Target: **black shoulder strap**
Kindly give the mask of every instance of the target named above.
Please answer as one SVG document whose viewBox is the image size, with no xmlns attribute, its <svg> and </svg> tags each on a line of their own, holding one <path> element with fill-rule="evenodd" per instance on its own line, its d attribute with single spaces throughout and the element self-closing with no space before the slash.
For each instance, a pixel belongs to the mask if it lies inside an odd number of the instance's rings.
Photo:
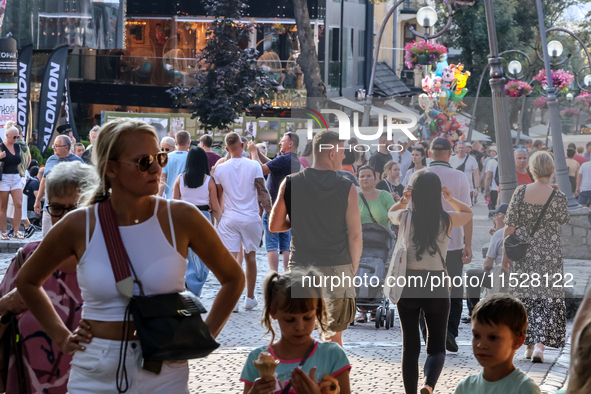
<svg viewBox="0 0 591 394">
<path fill-rule="evenodd" d="M 361 191 L 359 194 L 368 210 L 370 217 L 373 223 L 378 224 L 378 223 L 375 218 L 374 218 L 372 214 L 368 203 L 365 197 Z"/>
<path fill-rule="evenodd" d="M 531 233 L 530 236 L 533 237 L 535 233 L 536 233 L 538 229 L 542 219 L 556 192 L 556 188 L 555 190 L 554 188 L 551 194 L 543 208 Z"/>
<path fill-rule="evenodd" d="M 529 176 L 531 181 L 534 182 L 534 178 L 532 174 L 529 169 L 530 168 L 526 168 L 526 171 Z"/>
<path fill-rule="evenodd" d="M 316 341 L 314 341 L 312 345 L 309 347 L 301 361 L 299 365 L 299 367 L 303 366 L 311 354 L 313 350 L 316 345 Z M 291 382 L 289 382 L 284 388 L 281 392 L 281 394 L 286 394 L 290 391 L 291 387 Z"/>
</svg>

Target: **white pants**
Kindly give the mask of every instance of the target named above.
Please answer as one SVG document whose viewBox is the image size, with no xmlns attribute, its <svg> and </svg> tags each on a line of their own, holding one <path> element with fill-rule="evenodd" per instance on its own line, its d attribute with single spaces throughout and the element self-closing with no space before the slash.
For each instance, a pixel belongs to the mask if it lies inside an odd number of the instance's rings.
<svg viewBox="0 0 591 394">
<path fill-rule="evenodd" d="M 28 219 L 27 214 L 27 212 L 28 196 L 27 196 L 23 194 L 22 199 L 21 220 L 24 220 Z M 15 219 L 14 216 L 15 212 L 14 203 L 12 197 L 12 195 L 9 195 L 9 199 L 7 209 L 7 218 L 10 218 Z"/>
<path fill-rule="evenodd" d="M 86 351 L 78 351 L 74 354 L 71 364 L 70 378 L 68 384 L 68 394 L 110 394 L 117 393 L 116 379 L 121 341 L 116 341 L 97 338 L 93 338 L 90 344 L 86 345 Z M 148 393 L 159 394 L 189 394 L 188 383 L 189 373 L 188 362 L 164 362 L 160 374 L 155 374 L 141 369 L 141 352 L 139 341 L 130 341 L 127 349 L 126 362 L 129 389 L 126 394 L 144 394 Z M 125 382 L 122 388 L 125 388 Z"/>
<path fill-rule="evenodd" d="M 46 209 L 42 212 L 42 234 L 44 238 L 52 227 L 51 216 Z"/>
</svg>

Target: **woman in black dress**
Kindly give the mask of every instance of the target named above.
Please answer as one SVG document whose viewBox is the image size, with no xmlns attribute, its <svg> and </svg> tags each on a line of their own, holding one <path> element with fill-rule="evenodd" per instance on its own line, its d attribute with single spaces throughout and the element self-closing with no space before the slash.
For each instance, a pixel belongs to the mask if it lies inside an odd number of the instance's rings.
<svg viewBox="0 0 591 394">
<path fill-rule="evenodd" d="M 526 333 L 526 346 L 525 357 L 533 362 L 543 362 L 543 351 L 545 346 L 558 348 L 565 346 L 566 328 L 566 312 L 563 286 L 568 284 L 569 278 L 564 277 L 560 226 L 565 225 L 570 219 L 567 208 L 567 199 L 564 193 L 557 190 L 541 220 L 538 230 L 531 236 L 532 231 L 544 206 L 552 194 L 553 188 L 549 183 L 554 170 L 554 163 L 551 155 L 547 152 L 541 151 L 532 155 L 529 161 L 530 170 L 536 180 L 533 184 L 519 186 L 514 192 L 505 217 L 504 238 L 514 233 L 522 240 L 529 243 L 525 257 L 517 261 L 510 261 L 503 252 L 503 267 L 519 280 L 517 284 L 509 282 L 510 292 L 524 303 L 528 314 L 528 327 Z"/>
</svg>

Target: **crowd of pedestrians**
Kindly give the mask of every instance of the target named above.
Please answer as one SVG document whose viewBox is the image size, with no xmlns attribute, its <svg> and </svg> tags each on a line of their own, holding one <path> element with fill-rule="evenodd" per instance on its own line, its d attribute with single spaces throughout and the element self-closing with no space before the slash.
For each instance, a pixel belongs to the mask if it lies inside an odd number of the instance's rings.
<svg viewBox="0 0 591 394">
<path fill-rule="evenodd" d="M 413 286 L 409 280 L 396 303 L 402 330 L 402 376 L 406 394 L 432 394 L 445 364 L 446 352 L 456 352 L 460 323 L 472 324 L 474 355 L 484 371 L 459 383 L 455 393 L 540 393 L 534 382 L 513 365 L 514 354 L 525 343 L 525 357 L 542 363 L 544 347 L 564 347 L 566 336 L 566 313 L 562 287 L 523 288 L 498 285 L 493 279 L 509 272 L 563 274 L 559 227 L 569 222 L 565 193 L 555 190 L 553 157 L 543 145 L 530 141 L 514 151 L 519 186 L 509 203 L 497 205 L 499 193 L 497 147 L 438 139 L 411 143 L 405 135 L 393 141 L 381 135 L 379 148 L 370 155 L 352 149 L 357 140 L 341 141 L 337 132 L 324 131 L 302 145 L 298 135 L 288 131 L 279 142 L 280 151 L 272 160 L 266 156 L 265 146 L 246 141 L 233 131 L 225 136 L 225 158 L 212 151 L 213 137 L 204 134 L 195 147 L 187 131 L 159 140 L 153 128 L 142 121 L 117 119 L 89 132 L 91 145 L 85 149 L 64 135 L 57 136 L 45 167 L 32 166 L 16 126 L 8 129 L 0 154 L 4 166 L 0 190 L 0 223 L 3 239 L 7 239 L 7 198 L 12 197 L 14 238 L 21 238 L 36 228 L 20 210 L 31 210 L 42 217 L 43 242 L 31 243 L 14 259 L 0 287 L 0 315 L 12 314 L 22 335 L 48 338 L 49 351 L 41 339 L 25 344 L 27 360 L 36 359 L 24 372 L 29 391 L 58 393 L 121 392 L 188 393 L 189 370 L 187 360 L 142 361 L 142 348 L 134 322 L 126 320 L 129 296 L 190 292 L 200 297 L 210 271 L 221 285 L 205 322 L 216 338 L 233 311 L 252 310 L 262 301 L 262 329 L 271 334 L 270 344 L 249 352 L 240 376 L 245 393 L 351 393 L 349 374 L 352 367 L 342 346 L 344 333 L 354 321 L 367 322 L 368 311 L 375 320 L 377 311 L 358 308 L 353 281 L 361 265 L 364 225 L 379 225 L 405 245 L 405 270 L 399 276 L 416 279 Z M 463 267 L 472 261 L 473 213 L 471 208 L 483 191 L 494 225 L 484 267 L 467 271 L 466 277 L 487 278 L 474 287 L 465 282 L 469 315 L 462 318 L 464 285 L 453 280 L 432 288 L 415 285 L 432 277 L 464 277 Z M 572 186 L 582 206 L 591 206 L 591 163 L 573 147 L 567 149 Z M 134 281 L 116 280 L 109 214 L 123 242 L 119 253 L 128 256 Z M 504 249 L 504 239 L 512 234 L 530 244 L 524 257 L 511 262 Z M 264 245 L 270 270 L 264 283 L 257 283 L 256 253 Z M 8 387 L 18 387 L 23 371 L 15 354 L 11 354 Z M 590 335 L 585 303 L 577 318 L 578 342 Z M 306 277 L 313 281 L 335 276 L 343 279 L 338 286 L 306 286 Z M 421 335 L 426 343 L 424 381 L 419 382 Z M 262 286 L 263 300 L 255 298 L 256 286 Z M 408 236 L 401 237 L 400 230 L 407 223 Z M 310 336 L 318 328 L 322 341 Z M 18 231 L 22 216 L 26 233 Z M 36 356 L 43 350 L 52 357 Z M 24 208 L 23 195 L 30 199 Z M 489 294 L 480 300 L 482 289 Z M 573 359 L 582 355 L 575 349 Z"/>
</svg>

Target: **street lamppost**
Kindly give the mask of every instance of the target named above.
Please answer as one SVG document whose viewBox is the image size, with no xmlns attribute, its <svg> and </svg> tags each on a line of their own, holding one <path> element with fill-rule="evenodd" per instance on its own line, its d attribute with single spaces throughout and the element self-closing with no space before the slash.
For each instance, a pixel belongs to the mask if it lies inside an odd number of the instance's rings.
<svg viewBox="0 0 591 394">
<path fill-rule="evenodd" d="M 370 119 L 371 103 L 373 92 L 373 88 L 382 37 L 387 24 L 390 18 L 396 10 L 405 0 L 398 0 L 388 12 L 384 18 L 379 30 L 373 59 L 372 68 L 366 99 L 364 106 L 364 112 L 362 120 L 362 126 L 365 127 L 369 126 Z M 452 10 L 450 2 L 446 2 L 448 14 L 448 21 L 441 31 L 429 36 L 430 27 L 434 26 L 437 20 L 437 13 L 432 7 L 422 7 L 417 13 L 417 22 L 422 26 L 426 28 L 426 34 L 421 34 L 417 32 L 411 27 L 409 29 L 415 36 L 420 37 L 426 40 L 433 39 L 439 37 L 450 27 L 452 20 Z"/>
<path fill-rule="evenodd" d="M 562 48 L 562 44 L 553 41 L 548 45 L 546 34 L 541 0 L 536 0 L 538 19 L 540 30 L 540 35 L 547 80 L 547 97 L 550 116 L 550 123 L 552 134 L 553 150 L 555 166 L 556 181 L 561 191 L 566 194 L 568 201 L 568 207 L 573 208 L 579 206 L 573 195 L 568 174 L 569 170 L 566 164 L 566 160 L 562 137 L 562 134 L 558 102 L 552 76 L 549 52 L 556 53 Z M 587 56 L 590 55 L 583 43 Z M 573 36 L 578 39 L 572 32 L 566 31 Z M 567 29 L 559 29 L 563 31 Z"/>
<path fill-rule="evenodd" d="M 505 100 L 505 82 L 504 73 L 502 67 L 502 58 L 499 56 L 493 0 L 485 0 L 485 8 L 487 21 L 489 44 L 491 55 L 488 62 L 490 66 L 490 78 L 489 82 L 492 94 L 492 102 L 497 146 L 498 144 L 498 162 L 500 178 L 500 185 L 501 189 L 500 198 L 500 203 L 509 203 L 514 191 L 518 185 L 516 168 L 513 151 L 513 147 L 507 110 Z"/>
<path fill-rule="evenodd" d="M 526 72 L 522 73 L 523 68 L 521 62 L 514 60 L 509 63 L 508 68 L 508 77 L 513 80 L 517 79 L 521 80 L 526 78 L 528 74 L 527 73 L 531 67 L 532 63 L 529 57 L 525 52 L 518 50 L 508 50 L 497 55 L 501 58 L 507 54 L 514 53 L 521 55 L 526 59 L 527 63 Z M 478 86 L 475 100 L 467 135 L 467 141 L 472 141 L 472 135 L 476 121 L 475 116 L 478 105 L 482 83 L 485 75 L 490 65 L 488 62 L 481 74 Z"/>
</svg>

